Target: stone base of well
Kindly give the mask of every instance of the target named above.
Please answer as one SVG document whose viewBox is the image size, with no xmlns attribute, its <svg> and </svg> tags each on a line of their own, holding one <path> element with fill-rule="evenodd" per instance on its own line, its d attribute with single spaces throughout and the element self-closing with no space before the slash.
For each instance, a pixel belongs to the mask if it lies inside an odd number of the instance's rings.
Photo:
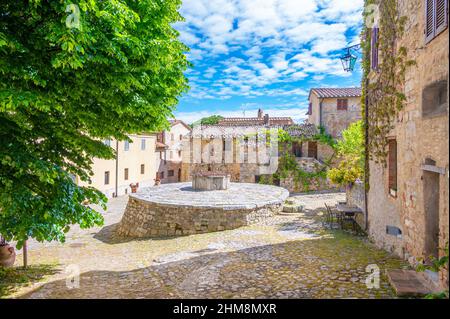
<svg viewBox="0 0 450 319">
<path fill-rule="evenodd" d="M 211 191 L 212 190 L 226 190 L 230 181 L 230 175 L 222 174 L 215 174 L 213 173 L 207 174 L 197 174 L 193 176 L 192 183 L 192 188 L 195 190 Z"/>
<path fill-rule="evenodd" d="M 130 196 L 124 215 L 117 229 L 117 234 L 122 237 L 133 237 L 137 238 L 150 237 L 160 237 L 188 235 L 226 230 L 233 229 L 251 224 L 268 218 L 281 211 L 283 202 L 290 195 L 285 189 L 269 185 L 230 183 L 228 190 L 201 192 L 193 190 L 189 182 L 163 185 L 145 189 L 138 193 Z"/>
</svg>

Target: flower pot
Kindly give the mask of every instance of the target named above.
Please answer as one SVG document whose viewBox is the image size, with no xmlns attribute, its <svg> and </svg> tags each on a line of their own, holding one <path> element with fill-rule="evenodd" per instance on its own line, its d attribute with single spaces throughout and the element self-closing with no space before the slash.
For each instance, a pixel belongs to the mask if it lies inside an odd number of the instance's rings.
<svg viewBox="0 0 450 319">
<path fill-rule="evenodd" d="M 6 245 L 0 246 L 0 266 L 5 267 L 11 267 L 13 266 L 15 261 L 16 255 L 14 248 L 14 247 L 11 246 L 7 244 Z"/>
</svg>

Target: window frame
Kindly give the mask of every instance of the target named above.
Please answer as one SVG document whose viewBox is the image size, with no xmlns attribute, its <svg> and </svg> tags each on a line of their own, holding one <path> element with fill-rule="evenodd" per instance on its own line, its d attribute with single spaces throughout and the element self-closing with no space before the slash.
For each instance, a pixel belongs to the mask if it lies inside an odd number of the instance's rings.
<svg viewBox="0 0 450 319">
<path fill-rule="evenodd" d="M 145 174 L 145 164 L 141 164 L 140 167 L 140 173 L 141 175 Z"/>
<path fill-rule="evenodd" d="M 109 185 L 110 183 L 110 171 L 105 171 L 104 174 L 104 185 Z"/>
<path fill-rule="evenodd" d="M 426 45 L 447 29 L 448 25 L 448 0 L 425 0 L 425 5 L 424 7 L 425 11 L 424 13 L 425 17 L 424 21 L 425 21 L 424 31 L 425 41 Z M 443 15 L 444 19 L 443 25 L 437 26 L 437 19 L 438 15 L 437 10 L 437 6 L 438 2 L 443 2 L 443 7 L 444 11 Z M 431 25 L 432 29 L 430 34 L 428 34 L 429 19 L 431 19 Z M 432 6 L 431 11 L 431 18 L 429 15 L 429 8 L 430 4 Z"/>
<path fill-rule="evenodd" d="M 389 195 L 395 198 L 397 197 L 398 187 L 398 144 L 396 138 L 392 138 L 388 140 L 388 157 L 387 162 L 388 168 L 387 166 L 388 172 L 388 189 Z M 395 152 L 391 151 L 394 149 L 392 145 L 396 146 L 395 147 Z M 391 165 L 394 164 L 394 166 Z"/>
<path fill-rule="evenodd" d="M 129 170 L 128 168 L 124 168 L 124 179 L 125 181 L 129 180 Z"/>
<path fill-rule="evenodd" d="M 337 110 L 340 111 L 347 111 L 348 109 L 348 98 L 338 98 L 337 101 Z M 346 103 L 343 103 L 344 102 Z"/>
<path fill-rule="evenodd" d="M 141 140 L 141 150 L 146 150 L 146 140 L 147 139 L 143 138 Z"/>
</svg>

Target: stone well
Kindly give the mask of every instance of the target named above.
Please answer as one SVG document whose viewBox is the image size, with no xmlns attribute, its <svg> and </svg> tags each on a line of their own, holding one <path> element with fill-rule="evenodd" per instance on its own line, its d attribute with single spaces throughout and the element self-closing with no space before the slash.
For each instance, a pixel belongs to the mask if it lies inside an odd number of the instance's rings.
<svg viewBox="0 0 450 319">
<path fill-rule="evenodd" d="M 230 181 L 230 175 L 226 174 L 214 173 L 209 172 L 205 173 L 197 174 L 193 175 L 192 184 L 192 188 L 195 190 L 211 191 L 214 190 L 226 190 Z"/>
<path fill-rule="evenodd" d="M 161 237 L 196 234 L 233 229 L 251 224 L 272 216 L 280 211 L 284 202 L 289 195 L 287 190 L 279 187 L 268 185 L 240 183 L 229 183 L 226 190 L 196 191 L 190 183 L 173 183 L 152 187 L 144 188 L 129 196 L 127 207 L 117 230 L 118 235 L 124 237 Z"/>
</svg>

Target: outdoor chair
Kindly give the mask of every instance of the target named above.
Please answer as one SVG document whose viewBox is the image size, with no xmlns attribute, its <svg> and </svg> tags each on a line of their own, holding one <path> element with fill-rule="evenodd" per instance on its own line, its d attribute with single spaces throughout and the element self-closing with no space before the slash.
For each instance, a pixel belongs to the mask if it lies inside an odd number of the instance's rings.
<svg viewBox="0 0 450 319">
<path fill-rule="evenodd" d="M 337 213 L 332 211 L 330 207 L 325 203 L 326 211 L 326 220 L 331 228 L 333 228 L 333 223 L 336 221 L 339 225 L 340 223 L 340 214 Z"/>
</svg>

